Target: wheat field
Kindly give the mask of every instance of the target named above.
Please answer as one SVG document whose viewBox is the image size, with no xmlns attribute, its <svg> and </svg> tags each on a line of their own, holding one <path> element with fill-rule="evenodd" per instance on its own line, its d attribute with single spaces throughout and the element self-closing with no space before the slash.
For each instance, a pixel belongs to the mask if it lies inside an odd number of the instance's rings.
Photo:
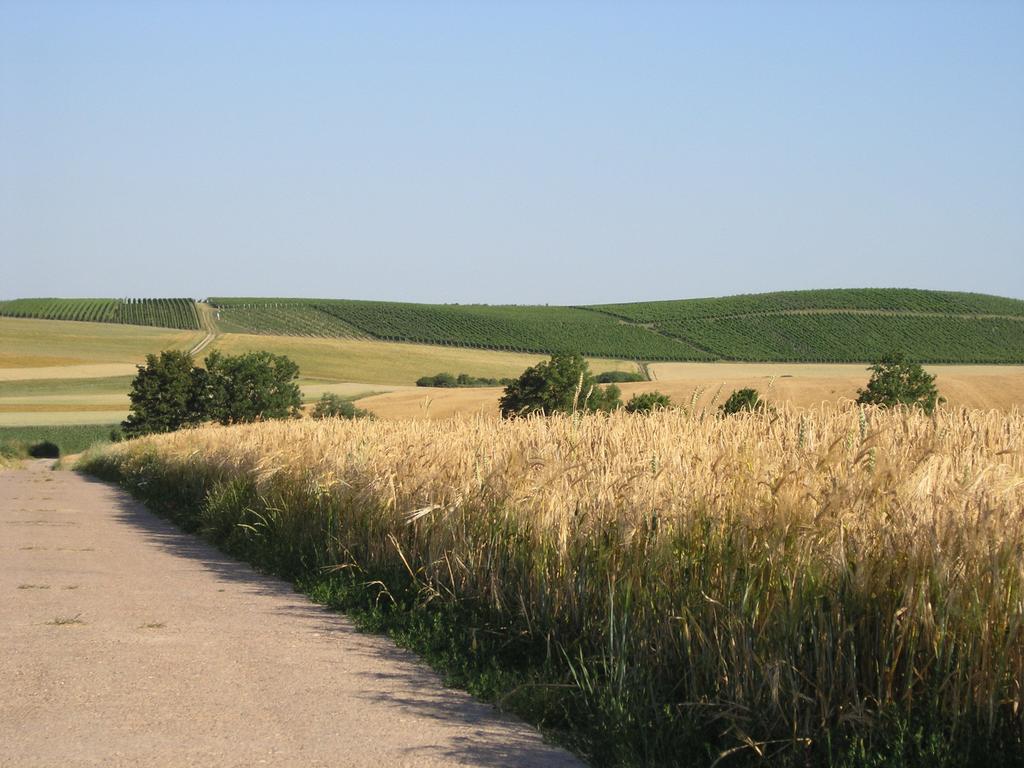
<svg viewBox="0 0 1024 768">
<path fill-rule="evenodd" d="M 997 753 L 1021 759 L 1024 652 L 1024 414 L 947 409 L 930 418 L 911 411 L 827 406 L 724 418 L 695 408 L 635 417 L 624 413 L 501 421 L 484 416 L 431 421 L 301 421 L 204 428 L 117 445 L 89 459 L 88 468 L 137 488 L 190 488 L 204 500 L 193 524 L 224 545 L 272 547 L 308 568 L 336 567 L 392 587 L 404 579 L 423 603 L 471 606 L 476 620 L 545 646 L 546 662 L 573 696 L 575 711 L 631 746 L 641 763 L 693 743 L 714 744 L 713 756 L 845 765 L 834 750 L 912 750 L 924 765 L 944 754 Z M 894 731 L 918 727 L 916 746 L 891 747 Z"/>
</svg>

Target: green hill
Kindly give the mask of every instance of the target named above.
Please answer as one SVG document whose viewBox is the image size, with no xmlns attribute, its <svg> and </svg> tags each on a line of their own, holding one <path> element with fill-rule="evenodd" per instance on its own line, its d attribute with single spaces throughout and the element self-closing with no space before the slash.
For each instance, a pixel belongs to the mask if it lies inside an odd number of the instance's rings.
<svg viewBox="0 0 1024 768">
<path fill-rule="evenodd" d="M 195 330 L 201 327 L 195 303 L 192 299 L 179 298 L 165 299 L 77 299 L 37 298 L 0 301 L 0 316 L 44 319 L 101 322 Z"/>
<path fill-rule="evenodd" d="M 743 295 L 717 298 L 578 306 L 460 305 L 344 300 L 264 298 L 210 298 L 219 327 L 222 332 L 337 338 L 360 338 L 535 353 L 578 352 L 589 356 L 652 361 L 692 361 L 869 362 L 889 351 L 901 351 L 924 363 L 1024 363 L 1024 301 L 981 294 L 905 289 L 832 289 Z M 190 299 L 19 299 L 0 303 L 0 316 L 121 323 L 185 329 L 201 328 L 197 305 Z"/>
<path fill-rule="evenodd" d="M 212 298 L 223 328 L 258 333 L 336 336 L 364 336 L 378 339 L 544 353 L 574 351 L 589 355 L 646 360 L 728 360 L 810 362 L 868 362 L 891 350 L 900 350 L 925 363 L 1024 363 L 1024 301 L 980 294 L 903 289 L 834 289 L 756 294 L 718 298 L 569 307 L 529 306 L 444 305 L 342 300 L 243 298 Z"/>
</svg>

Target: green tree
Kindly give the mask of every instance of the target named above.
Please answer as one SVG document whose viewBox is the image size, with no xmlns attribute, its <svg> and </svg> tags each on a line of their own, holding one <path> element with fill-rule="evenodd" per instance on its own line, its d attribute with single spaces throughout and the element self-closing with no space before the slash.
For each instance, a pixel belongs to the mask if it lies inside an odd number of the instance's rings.
<svg viewBox="0 0 1024 768">
<path fill-rule="evenodd" d="M 745 411 L 762 411 L 767 409 L 767 403 L 761 399 L 756 389 L 750 388 L 735 390 L 720 408 L 722 415 L 729 415 Z"/>
<path fill-rule="evenodd" d="M 545 415 L 559 413 L 609 411 L 621 406 L 620 391 L 614 384 L 603 389 L 598 385 L 590 371 L 587 362 L 579 355 L 554 354 L 549 360 L 528 368 L 521 375 L 506 386 L 499 403 L 502 416 L 508 418 L 535 413 Z"/>
<path fill-rule="evenodd" d="M 324 393 L 315 405 L 311 415 L 315 419 L 339 418 L 350 419 L 372 417 L 371 413 L 367 410 L 358 408 L 351 402 L 334 393 Z"/>
<path fill-rule="evenodd" d="M 901 353 L 890 353 L 868 368 L 872 375 L 865 389 L 859 390 L 857 403 L 886 406 L 907 405 L 921 408 L 925 413 L 931 415 L 937 404 L 944 401 L 939 395 L 934 382 L 935 376 L 924 371 L 920 364 L 910 361 Z"/>
<path fill-rule="evenodd" d="M 206 404 L 206 415 L 224 425 L 301 416 L 301 394 L 296 381 L 300 372 L 297 364 L 286 356 L 260 351 L 234 356 L 224 356 L 215 351 L 205 359 L 206 375 L 195 377 L 202 382 L 202 389 L 196 394 L 196 401 Z"/>
<path fill-rule="evenodd" d="M 160 353 L 147 355 L 145 366 L 138 366 L 138 372 L 132 383 L 129 395 L 131 403 L 129 416 L 122 424 L 124 435 L 131 437 L 154 433 L 166 433 L 197 423 L 203 419 L 203 413 L 197 413 L 194 404 L 192 357 L 186 351 L 168 350 Z"/>
<path fill-rule="evenodd" d="M 664 410 L 672 407 L 672 403 L 670 397 L 658 391 L 650 391 L 652 392 L 637 393 L 626 403 L 625 410 L 630 413 L 649 413 L 658 410 Z"/>
<path fill-rule="evenodd" d="M 416 381 L 416 385 L 424 387 L 454 387 L 458 386 L 458 381 L 455 376 L 447 372 L 443 372 L 435 375 L 422 377 Z"/>
</svg>

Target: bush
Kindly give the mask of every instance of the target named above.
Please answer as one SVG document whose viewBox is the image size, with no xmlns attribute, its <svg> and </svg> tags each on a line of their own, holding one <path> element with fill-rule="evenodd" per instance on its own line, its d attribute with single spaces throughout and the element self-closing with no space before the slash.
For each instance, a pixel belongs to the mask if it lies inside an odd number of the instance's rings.
<svg viewBox="0 0 1024 768">
<path fill-rule="evenodd" d="M 301 394 L 296 382 L 299 372 L 298 366 L 287 357 L 261 351 L 226 357 L 215 351 L 205 359 L 205 369 L 194 367 L 191 354 L 176 350 L 167 350 L 158 355 L 148 354 L 146 366 L 138 366 L 138 373 L 132 384 L 130 416 L 121 425 L 125 438 L 154 433 L 170 432 L 210 420 L 228 424 L 299 416 L 301 412 Z M 111 441 L 118 441 L 112 431 Z"/>
<path fill-rule="evenodd" d="M 926 414 L 931 415 L 937 404 L 943 402 L 934 383 L 935 376 L 925 372 L 920 364 L 907 360 L 902 353 L 893 353 L 884 357 L 868 369 L 873 373 L 865 389 L 858 391 L 857 404 L 871 404 L 889 407 L 900 405 L 907 405 L 921 408 Z"/>
<path fill-rule="evenodd" d="M 416 381 L 416 385 L 422 387 L 438 387 L 445 388 L 457 386 L 457 378 L 450 373 L 444 372 L 435 375 L 422 377 Z"/>
<path fill-rule="evenodd" d="M 548 360 L 526 369 L 520 377 L 507 385 L 499 403 L 502 416 L 508 418 L 535 413 L 545 415 L 561 413 L 608 411 L 621 407 L 620 390 L 614 384 L 602 389 L 595 380 L 586 361 L 579 354 L 563 355 L 555 354 Z"/>
<path fill-rule="evenodd" d="M 722 415 L 730 415 L 746 411 L 750 412 L 755 411 L 763 411 L 768 407 L 766 402 L 760 398 L 759 394 L 756 389 L 750 388 L 744 388 L 733 392 L 720 409 Z"/>
<path fill-rule="evenodd" d="M 513 380 L 505 378 L 499 379 L 484 377 L 475 377 L 465 373 L 461 373 L 456 377 L 446 371 L 432 376 L 424 376 L 416 381 L 416 386 L 425 387 L 455 388 L 460 387 L 485 387 L 506 386 Z"/>
<path fill-rule="evenodd" d="M 351 419 L 372 417 L 371 412 L 356 407 L 353 402 L 346 400 L 334 393 L 324 393 L 317 402 L 310 416 L 315 419 L 338 418 Z"/>
<path fill-rule="evenodd" d="M 672 407 L 672 403 L 670 397 L 658 391 L 647 392 L 635 394 L 628 402 L 625 407 L 625 410 L 630 413 L 649 413 L 654 411 L 667 409 Z"/>
<path fill-rule="evenodd" d="M 133 437 L 146 434 L 171 432 L 203 420 L 205 414 L 196 409 L 193 361 L 189 353 L 177 350 L 164 350 L 159 355 L 149 354 L 146 358 L 146 365 L 137 367 L 138 373 L 133 381 L 129 395 L 131 402 L 129 418 L 121 424 L 126 436 Z"/>
<path fill-rule="evenodd" d="M 595 380 L 599 383 L 603 384 L 612 383 L 635 382 L 646 381 L 647 379 L 644 375 L 636 372 L 614 371 L 608 371 L 596 375 Z"/>
<path fill-rule="evenodd" d="M 288 357 L 261 351 L 226 357 L 215 351 L 205 359 L 206 372 L 197 371 L 196 411 L 225 425 L 273 419 L 301 417 L 301 393 L 296 382 L 299 374 L 299 367 Z"/>
<path fill-rule="evenodd" d="M 28 453 L 31 458 L 60 458 L 60 449 L 58 445 L 48 440 L 45 440 L 34 444 L 28 448 Z"/>
</svg>

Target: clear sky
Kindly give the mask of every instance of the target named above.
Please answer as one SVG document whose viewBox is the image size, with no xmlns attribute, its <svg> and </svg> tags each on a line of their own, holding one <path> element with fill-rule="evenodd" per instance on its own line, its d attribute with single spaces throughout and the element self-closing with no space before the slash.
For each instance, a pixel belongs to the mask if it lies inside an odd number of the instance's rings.
<svg viewBox="0 0 1024 768">
<path fill-rule="evenodd" d="M 0 0 L 0 296 L 316 296 L 445 302 L 578 303 L 688 297 L 815 287 L 900 286 L 977 291 L 1024 298 L 1024 1 L 1009 2 L 597 2 L 193 2 Z"/>
</svg>

